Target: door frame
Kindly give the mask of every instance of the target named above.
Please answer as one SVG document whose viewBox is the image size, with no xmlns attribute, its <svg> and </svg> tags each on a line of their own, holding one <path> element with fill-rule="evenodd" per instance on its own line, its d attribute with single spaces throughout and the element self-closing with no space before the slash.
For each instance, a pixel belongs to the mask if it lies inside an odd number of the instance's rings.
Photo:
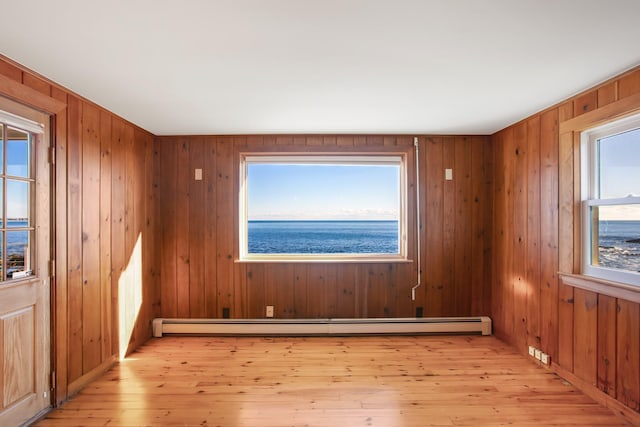
<svg viewBox="0 0 640 427">
<path fill-rule="evenodd" d="M 51 405 L 55 407 L 68 398 L 66 373 L 67 355 L 66 343 L 68 331 L 64 319 L 66 312 L 66 301 L 62 304 L 58 304 L 59 298 L 66 299 L 66 292 L 58 293 L 58 285 L 65 286 L 66 284 L 58 283 L 56 276 L 56 242 L 58 237 L 56 232 L 57 216 L 56 182 L 57 168 L 54 159 L 60 143 L 64 144 L 65 136 L 58 131 L 60 121 L 64 122 L 63 128 L 66 129 L 66 112 L 67 108 L 66 93 L 61 97 L 64 101 L 42 93 L 17 81 L 0 74 L 0 96 L 20 104 L 27 109 L 34 109 L 49 116 L 49 132 L 50 166 L 49 170 L 50 184 L 49 192 L 50 220 L 49 241 L 51 263 L 50 268 L 50 293 L 49 297 L 50 341 L 51 391 L 50 395 Z M 57 260 L 61 263 L 66 260 Z M 34 414 L 36 417 L 41 414 Z M 62 142 L 58 138 L 63 138 Z M 60 373 L 65 375 L 56 375 Z"/>
</svg>

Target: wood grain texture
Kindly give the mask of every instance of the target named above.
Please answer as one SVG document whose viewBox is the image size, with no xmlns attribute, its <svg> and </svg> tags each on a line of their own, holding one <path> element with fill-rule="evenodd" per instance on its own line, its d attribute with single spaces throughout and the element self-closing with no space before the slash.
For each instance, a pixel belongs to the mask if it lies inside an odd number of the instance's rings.
<svg viewBox="0 0 640 427">
<path fill-rule="evenodd" d="M 597 317 L 598 321 L 597 332 L 598 345 L 597 356 L 597 376 L 598 388 L 610 396 L 616 397 L 616 348 L 617 338 L 616 329 L 617 311 L 615 298 L 603 295 L 598 295 L 598 313 Z"/>
<path fill-rule="evenodd" d="M 581 393 L 553 373 L 527 361 L 510 347 L 494 337 L 423 337 L 218 338 L 212 337 L 188 338 L 166 337 L 151 341 L 136 352 L 136 357 L 125 361 L 88 386 L 76 397 L 38 423 L 37 426 L 81 425 L 140 425 L 295 426 L 490 426 L 507 425 L 530 426 L 630 426 L 625 420 Z"/>
<path fill-rule="evenodd" d="M 83 368 L 83 375 L 102 362 L 102 340 L 101 315 L 103 308 L 101 303 L 100 259 L 100 112 L 96 107 L 83 103 L 82 163 L 82 282 L 82 307 L 87 309 L 82 310 Z"/>
<path fill-rule="evenodd" d="M 124 233 L 126 226 L 135 237 L 144 225 L 146 164 L 145 150 L 152 150 L 153 139 L 149 133 L 138 130 L 134 137 L 134 126 L 116 117 L 111 113 L 20 66 L 0 57 L 0 80 L 12 82 L 8 95 L 40 110 L 52 112 L 55 159 L 52 174 L 55 186 L 52 210 L 54 214 L 55 282 L 52 286 L 55 309 L 52 313 L 56 379 L 55 402 L 63 402 L 76 390 L 69 389 L 69 384 L 80 384 L 106 363 L 111 364 L 118 353 L 118 327 L 119 303 L 117 291 L 120 276 L 131 254 L 125 251 Z M 135 347 L 151 336 L 150 322 L 157 314 L 159 308 L 150 297 L 149 308 L 142 308 L 132 342 Z M 134 190 L 134 196 L 127 201 L 125 183 L 125 148 L 121 144 L 127 134 L 132 161 L 130 185 Z M 157 269 L 156 246 L 150 245 L 146 250 L 151 269 Z M 153 295 L 149 291 L 153 286 L 148 276 L 141 283 L 147 296 Z M 129 224 L 125 216 L 125 211 L 135 212 Z M 138 205 L 138 212 L 131 210 L 133 204 Z"/>
<path fill-rule="evenodd" d="M 640 410 L 640 315 L 640 307 L 637 303 L 632 303 L 618 299 L 617 306 L 617 335 L 618 333 L 617 346 L 616 381 L 617 395 L 617 399 L 623 403 L 636 411 Z"/>
<path fill-rule="evenodd" d="M 640 110 L 640 71 L 634 70 L 586 91 L 522 122 L 527 122 L 527 142 L 526 189 L 528 193 L 526 206 L 512 193 L 522 185 L 523 178 L 509 172 L 518 156 L 510 147 L 517 143 L 520 123 L 503 130 L 492 136 L 494 148 L 494 204 L 492 313 L 495 333 L 526 354 L 528 345 L 534 345 L 550 355 L 556 369 L 569 375 L 584 388 L 604 401 L 616 399 L 620 406 L 635 413 L 638 409 L 638 392 L 640 377 L 638 318 L 638 304 L 596 292 L 579 289 L 559 281 L 557 272 L 580 273 L 580 168 L 579 137 L 582 130 Z M 526 270 L 529 289 L 525 307 L 518 305 L 518 293 L 512 284 L 520 274 L 519 266 L 511 261 L 508 253 L 511 233 L 518 233 L 519 228 L 509 225 L 510 218 L 521 216 L 523 209 L 527 215 L 526 246 Z M 524 309 L 527 317 L 527 327 L 524 332 L 513 326 L 523 314 Z M 526 333 L 526 341 L 520 336 Z"/>
<path fill-rule="evenodd" d="M 231 318 L 265 317 L 265 305 L 274 305 L 276 317 L 387 317 L 415 315 L 415 307 L 423 307 L 424 316 L 487 314 L 490 309 L 490 269 L 485 270 L 490 254 L 491 237 L 489 231 L 492 177 L 493 170 L 481 164 L 484 158 L 492 158 L 491 142 L 485 137 L 435 137 L 424 140 L 420 160 L 422 197 L 425 227 L 422 237 L 424 287 L 416 302 L 411 301 L 410 290 L 416 281 L 416 264 L 370 264 L 284 264 L 262 265 L 237 263 L 238 162 L 240 152 L 278 151 L 309 152 L 405 152 L 408 159 L 413 159 L 413 139 L 405 136 L 275 136 L 200 137 L 156 137 L 162 172 L 155 184 L 162 200 L 158 216 L 162 233 L 160 285 L 163 317 L 203 317 L 203 308 L 208 317 L 222 317 L 223 309 L 229 307 Z M 409 161 L 409 259 L 415 259 L 415 218 L 414 161 Z M 455 180 L 444 181 L 444 167 L 454 168 Z M 203 181 L 195 183 L 193 175 L 195 168 L 204 168 Z M 176 263 L 184 265 L 184 275 L 173 268 Z M 206 300 L 206 308 L 198 305 Z"/>
<path fill-rule="evenodd" d="M 67 189 L 67 219 L 68 223 L 66 240 L 68 245 L 67 252 L 68 283 L 69 307 L 68 323 L 69 335 L 69 348 L 75 351 L 69 351 L 68 360 L 68 383 L 78 379 L 83 373 L 83 360 L 84 352 L 77 349 L 83 349 L 83 297 L 82 274 L 82 188 L 81 174 L 82 168 L 82 131 L 81 127 L 82 103 L 77 98 L 69 96 L 68 101 L 68 126 Z"/>
</svg>

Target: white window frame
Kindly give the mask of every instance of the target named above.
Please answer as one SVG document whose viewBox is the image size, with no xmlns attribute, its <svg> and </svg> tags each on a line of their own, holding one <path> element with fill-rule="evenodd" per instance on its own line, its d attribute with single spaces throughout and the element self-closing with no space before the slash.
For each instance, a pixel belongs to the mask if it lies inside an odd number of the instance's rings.
<svg viewBox="0 0 640 427">
<path fill-rule="evenodd" d="M 356 153 L 352 154 L 346 153 L 331 154 L 323 153 L 240 153 L 239 202 L 239 262 L 400 262 L 407 261 L 407 180 L 406 153 L 374 153 L 370 154 Z M 397 254 L 359 254 L 355 253 L 343 254 L 248 254 L 248 208 L 247 191 L 248 165 L 253 163 L 328 164 L 364 165 L 369 164 L 388 164 L 399 165 L 400 169 L 399 189 L 398 240 L 399 250 Z"/>
<path fill-rule="evenodd" d="M 598 186 L 599 171 L 597 145 L 598 140 L 604 138 L 640 128 L 640 115 L 635 115 L 607 123 L 603 125 L 583 131 L 581 135 L 581 230 L 582 237 L 581 258 L 582 274 L 611 281 L 640 286 L 640 273 L 617 269 L 591 265 L 592 251 L 591 231 L 592 223 L 592 207 L 606 206 L 640 204 L 640 197 L 632 197 L 601 199 Z"/>
</svg>

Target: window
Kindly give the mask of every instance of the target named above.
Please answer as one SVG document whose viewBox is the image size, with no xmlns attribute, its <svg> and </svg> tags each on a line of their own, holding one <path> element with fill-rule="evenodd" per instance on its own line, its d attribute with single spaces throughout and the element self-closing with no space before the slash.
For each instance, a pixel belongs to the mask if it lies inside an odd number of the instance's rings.
<svg viewBox="0 0 640 427">
<path fill-rule="evenodd" d="M 397 260 L 406 258 L 406 222 L 405 155 L 287 155 L 241 155 L 240 232 L 240 260 L 276 261 L 363 260 Z"/>
<path fill-rule="evenodd" d="M 584 195 L 582 205 L 582 227 L 583 241 L 582 256 L 583 273 L 605 279 L 636 285 L 640 285 L 640 116 L 633 116 L 582 133 L 582 194 Z"/>
<path fill-rule="evenodd" d="M 0 117 L 0 281 L 4 281 L 33 275 L 32 266 L 34 254 L 34 238 L 35 228 L 31 210 L 34 181 L 32 164 L 33 140 L 32 133 L 19 127 L 10 125 L 14 122 L 19 123 L 20 119 L 12 120 L 12 116 L 4 112 Z"/>
</svg>

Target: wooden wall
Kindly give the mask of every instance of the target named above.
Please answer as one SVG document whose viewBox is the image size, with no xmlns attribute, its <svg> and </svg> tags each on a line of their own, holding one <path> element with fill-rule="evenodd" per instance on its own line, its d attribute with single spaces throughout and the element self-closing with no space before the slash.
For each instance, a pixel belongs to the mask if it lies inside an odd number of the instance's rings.
<svg viewBox="0 0 640 427">
<path fill-rule="evenodd" d="M 603 121 L 612 116 L 612 107 L 640 109 L 640 70 L 634 70 L 501 131 L 493 136 L 494 154 L 494 215 L 492 313 L 496 335 L 515 345 L 523 354 L 527 354 L 527 345 L 532 345 L 551 355 L 552 362 L 559 371 L 598 396 L 608 395 L 635 411 L 640 410 L 640 306 L 636 303 L 602 293 L 575 288 L 559 280 L 557 272 L 578 274 L 580 247 L 579 220 L 579 144 L 570 124 L 593 117 Z M 613 405 L 612 399 L 604 399 Z"/>
<path fill-rule="evenodd" d="M 264 318 L 266 305 L 274 305 L 276 318 L 414 317 L 417 307 L 423 307 L 425 316 L 487 315 L 490 310 L 491 257 L 492 153 L 489 139 L 485 137 L 419 137 L 421 189 L 422 286 L 417 293 L 416 301 L 411 301 L 411 287 L 416 284 L 416 238 L 410 241 L 408 254 L 413 263 L 313 263 L 237 263 L 239 151 L 345 152 L 406 152 L 409 160 L 409 236 L 416 236 L 415 217 L 415 163 L 413 138 L 409 136 L 208 136 L 204 137 L 157 137 L 155 147 L 156 165 L 154 183 L 160 195 L 158 216 L 162 232 L 159 236 L 161 281 L 161 317 L 196 318 L 222 318 L 223 308 L 229 308 L 231 318 Z M 453 168 L 454 180 L 444 181 L 444 168 Z M 203 168 L 203 181 L 194 181 L 194 168 Z"/>
<path fill-rule="evenodd" d="M 119 319 L 124 308 L 131 304 L 129 298 L 139 288 L 140 313 L 126 313 L 131 318 L 137 315 L 134 329 L 126 345 L 129 352 L 151 337 L 150 323 L 159 306 L 155 283 L 157 273 L 155 252 L 156 222 L 153 213 L 157 197 L 151 186 L 153 159 L 153 136 L 91 103 L 0 56 L 0 74 L 21 84 L 26 94 L 37 92 L 68 105 L 54 117 L 55 163 L 52 173 L 54 178 L 55 247 L 56 259 L 54 294 L 55 348 L 55 368 L 57 379 L 56 401 L 62 401 L 93 377 L 112 364 L 119 357 Z M 140 235 L 140 257 L 133 250 Z M 124 292 L 128 298 L 120 298 L 119 292 Z M 133 269 L 141 270 L 138 274 L 131 273 Z"/>
</svg>

